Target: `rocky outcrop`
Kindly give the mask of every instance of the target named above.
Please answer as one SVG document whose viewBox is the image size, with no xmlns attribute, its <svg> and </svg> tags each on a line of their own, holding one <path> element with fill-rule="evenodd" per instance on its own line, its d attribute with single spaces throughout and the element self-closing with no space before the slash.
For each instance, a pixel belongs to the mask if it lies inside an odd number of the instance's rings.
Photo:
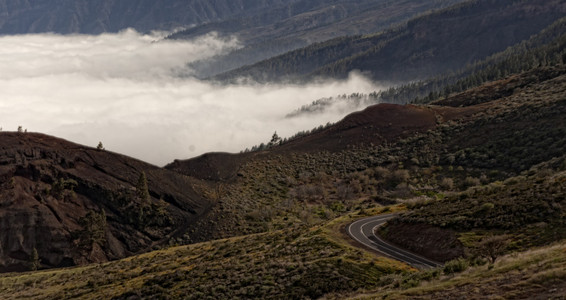
<svg viewBox="0 0 566 300">
<path fill-rule="evenodd" d="M 0 137 L 0 271 L 21 271 L 30 269 L 34 249 L 38 252 L 41 268 L 69 266 L 122 258 L 131 254 L 150 250 L 154 246 L 167 243 L 169 238 L 184 232 L 209 209 L 210 204 L 192 189 L 190 178 L 131 158 L 106 151 L 79 145 L 45 135 L 32 133 L 13 133 L 1 132 Z M 146 174 L 148 197 L 140 195 L 140 174 Z"/>
<path fill-rule="evenodd" d="M 392 222 L 383 230 L 379 232 L 386 240 L 398 246 L 439 262 L 445 262 L 459 257 L 464 256 L 464 248 L 462 244 L 458 239 L 457 233 L 452 230 L 443 229 L 426 224 L 409 224 L 396 222 Z"/>
</svg>

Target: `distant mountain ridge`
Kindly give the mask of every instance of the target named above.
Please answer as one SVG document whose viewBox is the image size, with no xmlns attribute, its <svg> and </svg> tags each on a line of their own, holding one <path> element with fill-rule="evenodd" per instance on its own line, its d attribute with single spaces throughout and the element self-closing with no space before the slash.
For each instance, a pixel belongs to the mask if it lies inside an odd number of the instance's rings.
<svg viewBox="0 0 566 300">
<path fill-rule="evenodd" d="M 458 0 L 425 1 L 415 0 L 361 0 L 357 1 L 343 0 L 297 0 L 281 6 L 275 5 L 269 9 L 259 10 L 255 13 L 247 16 L 239 16 L 220 21 L 207 23 L 177 32 L 170 37 L 174 39 L 186 39 L 191 38 L 214 31 L 224 35 L 232 35 L 237 37 L 244 47 L 229 54 L 211 61 L 192 63 L 191 68 L 197 70 L 200 77 L 206 77 L 281 54 L 291 50 L 307 46 L 311 44 L 346 35 L 365 34 L 383 30 L 394 24 L 402 23 L 413 17 L 426 11 L 440 9 L 464 1 Z"/>
<path fill-rule="evenodd" d="M 566 0 L 519 1 L 471 0 L 461 4 L 412 19 L 405 25 L 380 33 L 341 37 L 306 47 L 216 76 L 220 80 L 231 80 L 235 78 L 247 77 L 262 81 L 297 80 L 301 81 L 318 77 L 344 78 L 353 70 L 359 70 L 376 80 L 395 82 L 418 80 L 457 70 L 527 39 L 566 14 Z"/>
<path fill-rule="evenodd" d="M 191 39 L 213 31 L 218 32 L 220 36 L 235 36 L 244 47 L 227 55 L 192 63 L 190 75 L 205 78 L 263 60 L 310 44 L 345 35 L 362 34 L 383 30 L 394 24 L 404 22 L 413 17 L 424 12 L 449 6 L 465 0 L 438 0 L 434 1 L 406 0 L 393 1 L 389 0 L 333 0 L 329 1 L 315 0 L 184 0 L 133 0 L 129 1 L 107 0 L 94 1 L 82 0 L 60 0 L 56 1 L 34 0 L 0 0 L 0 35 L 54 32 L 62 34 L 80 33 L 85 34 L 97 34 L 105 32 L 116 32 L 128 28 L 133 28 L 141 32 L 148 32 L 153 30 L 176 31 L 168 38 L 175 39 Z"/>
<path fill-rule="evenodd" d="M 196 25 L 208 22 L 217 21 L 236 16 L 244 16 L 255 13 L 259 10 L 279 5 L 296 2 L 297 0 L 162 0 L 130 0 L 126 1 L 114 0 L 99 0 L 95 1 L 83 0 L 0 0 L 0 34 L 17 34 L 51 32 L 66 34 L 73 33 L 95 34 L 105 32 L 115 32 L 130 27 L 142 32 L 154 30 L 170 30 L 180 27 Z"/>
</svg>

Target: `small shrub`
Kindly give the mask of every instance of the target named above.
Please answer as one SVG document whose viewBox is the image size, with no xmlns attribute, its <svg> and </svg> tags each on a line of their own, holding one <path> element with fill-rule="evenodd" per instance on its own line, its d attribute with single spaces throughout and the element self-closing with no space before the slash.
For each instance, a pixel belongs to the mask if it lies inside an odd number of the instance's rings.
<svg viewBox="0 0 566 300">
<path fill-rule="evenodd" d="M 376 167 L 373 173 L 375 179 L 381 180 L 385 179 L 390 176 L 390 172 L 388 169 L 381 167 Z"/>
<path fill-rule="evenodd" d="M 478 250 L 478 254 L 483 257 L 489 260 L 490 264 L 494 264 L 497 258 L 504 253 L 508 243 L 508 236 L 504 235 L 499 236 L 490 236 L 482 240 L 479 245 Z"/>
<path fill-rule="evenodd" d="M 458 273 L 466 270 L 469 266 L 469 261 L 463 258 L 457 258 L 459 259 L 452 260 L 448 262 L 444 265 L 443 272 L 448 275 L 449 274 Z"/>
<path fill-rule="evenodd" d="M 410 179 L 410 175 L 408 171 L 406 170 L 396 170 L 389 176 L 388 181 L 388 186 L 391 187 L 395 187 L 402 183 L 406 182 Z"/>
<path fill-rule="evenodd" d="M 453 188 L 454 184 L 453 179 L 451 178 L 444 178 L 440 181 L 439 185 L 442 189 L 447 190 L 451 190 Z"/>
<path fill-rule="evenodd" d="M 494 208 L 495 207 L 493 203 L 488 202 L 483 204 L 482 204 L 480 208 L 480 211 L 485 212 L 493 210 Z"/>
<path fill-rule="evenodd" d="M 480 179 L 473 177 L 466 177 L 463 184 L 464 184 L 465 187 L 472 187 L 480 185 L 481 183 Z"/>
<path fill-rule="evenodd" d="M 421 197 L 416 198 L 412 199 L 411 200 L 406 202 L 406 206 L 407 208 L 412 210 L 414 209 L 418 209 L 431 203 L 432 203 L 432 200 L 429 198 L 421 196 Z"/>
<path fill-rule="evenodd" d="M 389 274 L 379 278 L 380 285 L 384 286 L 391 285 L 394 287 L 399 287 L 403 281 L 403 276 L 399 274 Z"/>
<path fill-rule="evenodd" d="M 434 269 L 432 270 L 424 271 L 420 273 L 419 274 L 420 279 L 423 280 L 429 281 L 430 280 L 439 278 L 442 272 L 440 269 Z"/>
<path fill-rule="evenodd" d="M 417 278 L 410 278 L 406 280 L 401 284 L 402 289 L 403 288 L 409 288 L 416 287 L 420 284 L 420 280 Z"/>
<path fill-rule="evenodd" d="M 478 256 L 474 256 L 470 261 L 470 265 L 473 266 L 482 266 L 486 264 L 488 262 L 483 258 Z"/>
</svg>

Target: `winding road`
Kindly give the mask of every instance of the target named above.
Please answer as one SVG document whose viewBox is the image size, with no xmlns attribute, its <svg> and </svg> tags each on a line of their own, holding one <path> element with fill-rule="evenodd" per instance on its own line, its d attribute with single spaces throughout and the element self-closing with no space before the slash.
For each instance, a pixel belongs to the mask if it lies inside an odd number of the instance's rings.
<svg viewBox="0 0 566 300">
<path fill-rule="evenodd" d="M 375 216 L 358 220 L 352 223 L 346 227 L 347 233 L 355 240 L 369 248 L 386 256 L 406 263 L 418 269 L 428 269 L 437 267 L 443 265 L 439 263 L 409 252 L 388 243 L 375 234 L 375 229 L 384 224 L 389 220 L 397 216 L 394 212 L 393 214 L 388 214 Z"/>
</svg>

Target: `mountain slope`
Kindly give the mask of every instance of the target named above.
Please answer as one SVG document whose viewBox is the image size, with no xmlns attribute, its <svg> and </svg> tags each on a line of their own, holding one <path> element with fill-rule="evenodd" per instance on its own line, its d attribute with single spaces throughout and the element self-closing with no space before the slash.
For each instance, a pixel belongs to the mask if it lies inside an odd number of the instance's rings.
<svg viewBox="0 0 566 300">
<path fill-rule="evenodd" d="M 397 196 L 407 197 L 439 191 L 465 190 L 470 183 L 503 180 L 560 155 L 560 149 L 566 145 L 555 131 L 565 127 L 559 113 L 563 108 L 559 101 L 564 92 L 564 66 L 539 68 L 459 94 L 450 96 L 445 105 L 427 106 L 380 104 L 350 115 L 336 124 L 263 150 L 239 154 L 209 154 L 189 160 L 179 160 L 165 167 L 178 172 L 214 182 L 216 187 L 211 196 L 218 202 L 207 219 L 200 221 L 190 242 L 203 241 L 196 237 L 203 229 L 207 232 L 205 236 L 218 238 L 264 231 L 270 228 L 284 228 L 290 222 L 319 222 L 353 208 L 376 203 L 394 203 Z M 470 104 L 463 107 L 449 107 L 465 98 Z M 536 115 L 536 119 L 527 119 L 523 110 Z M 542 135 L 554 138 L 537 140 Z"/>
<path fill-rule="evenodd" d="M 235 35 L 244 47 L 229 54 L 215 59 L 191 64 L 192 69 L 196 70 L 199 76 L 206 77 L 245 65 L 254 63 L 291 50 L 333 38 L 346 35 L 371 33 L 385 29 L 393 24 L 403 22 L 412 17 L 428 10 L 442 8 L 463 0 L 424 1 L 406 0 L 399 1 L 373 0 L 354 1 L 342 0 L 323 1 L 299 0 L 284 6 L 274 6 L 251 16 L 234 18 L 218 22 L 211 22 L 173 34 L 170 38 L 181 39 L 193 38 L 213 31 L 218 32 L 222 35 Z"/>
<path fill-rule="evenodd" d="M 417 0 L 391 1 L 387 0 L 365 0 L 361 1 L 339 0 L 328 1 L 296 0 L 263 0 L 259 1 L 243 0 L 234 1 L 218 0 L 207 1 L 201 0 L 180 1 L 174 0 L 151 1 L 147 0 L 124 1 L 112 0 L 95 1 L 79 0 L 63 0 L 48 3 L 40 0 L 0 0 L 0 34 L 18 34 L 52 32 L 66 34 L 73 33 L 96 34 L 104 32 L 116 32 L 130 27 L 142 32 L 154 30 L 179 31 L 171 35 L 171 39 L 191 39 L 215 31 L 222 36 L 236 36 L 244 47 L 225 56 L 217 57 L 211 60 L 198 61 L 191 64 L 192 75 L 204 78 L 265 59 L 316 42 L 348 34 L 367 33 L 382 30 L 392 24 L 405 21 L 409 18 L 428 10 L 441 8 L 464 0 L 421 1 Z"/>
<path fill-rule="evenodd" d="M 161 30 L 168 30 L 215 21 L 237 16 L 246 16 L 274 6 L 287 4 L 291 1 L 275 0 L 194 0 L 187 1 L 175 0 L 162 0 L 158 1 L 146 0 L 125 1 L 113 0 L 92 1 L 84 0 L 61 0 L 56 2 L 52 1 L 32 0 L 0 0 L 0 34 L 15 34 L 48 32 L 65 33 L 81 33 L 94 34 L 104 32 L 116 32 L 129 27 L 142 31 Z"/>
<path fill-rule="evenodd" d="M 566 109 L 566 67 L 561 65 L 534 69 L 451 96 L 437 105 L 379 105 L 349 116 L 339 123 L 311 136 L 329 137 L 328 132 L 342 132 L 354 142 L 351 146 L 317 147 L 318 139 L 304 137 L 294 141 L 294 147 L 279 145 L 261 151 L 229 156 L 234 161 L 230 172 L 222 173 L 222 154 L 216 154 L 171 164 L 179 171 L 220 175 L 210 179 L 208 192 L 215 203 L 208 215 L 193 226 L 188 238 L 200 231 L 210 231 L 209 238 L 259 232 L 254 234 L 162 250 L 100 265 L 0 276 L 2 298 L 113 297 L 124 299 L 162 296 L 204 298 L 316 298 L 379 297 L 428 299 L 446 296 L 458 298 L 492 296 L 528 298 L 537 295 L 560 297 L 564 292 L 564 276 L 566 227 L 564 221 L 566 170 L 566 122 L 563 116 Z M 426 254 L 433 247 L 442 260 L 460 257 L 434 270 L 417 272 L 383 257 L 377 257 L 345 239 L 343 226 L 367 215 L 407 211 L 398 222 L 392 222 L 383 234 L 398 243 L 415 242 L 422 248 L 412 250 Z M 504 242 L 497 251 L 486 255 L 486 242 L 495 238 Z M 379 140 L 371 140 L 374 132 L 395 132 Z M 309 144 L 316 150 L 308 152 Z"/>
<path fill-rule="evenodd" d="M 353 70 L 360 70 L 376 80 L 389 81 L 403 81 L 421 79 L 456 70 L 520 42 L 539 32 L 563 16 L 566 11 L 566 2 L 561 0 L 529 1 L 512 1 L 474 0 L 413 19 L 405 25 L 382 33 L 366 36 L 355 36 L 339 38 L 287 53 L 277 57 L 219 75 L 216 79 L 223 80 L 244 77 L 251 77 L 258 80 L 273 80 L 322 77 L 344 78 Z"/>
<path fill-rule="evenodd" d="M 152 246 L 167 243 L 169 236 L 177 234 L 179 230 L 186 230 L 186 226 L 200 217 L 208 210 L 210 203 L 193 190 L 187 178 L 128 157 L 75 144 L 49 136 L 33 133 L 0 132 L 0 257 L 0 271 L 28 270 L 30 258 L 35 248 L 41 262 L 40 267 L 57 267 L 105 261 L 124 257 L 142 251 L 150 250 Z M 144 184 L 138 183 L 143 173 L 147 179 L 147 195 L 143 194 Z"/>
<path fill-rule="evenodd" d="M 417 82 L 412 82 L 368 94 L 362 94 L 356 93 L 334 97 L 327 97 L 316 100 L 287 114 L 286 119 L 304 115 L 321 113 L 339 104 L 345 105 L 366 106 L 378 103 L 394 103 L 398 104 L 415 103 L 423 104 L 432 102 L 483 84 L 487 82 L 503 79 L 512 74 L 518 74 L 539 66 L 548 66 L 564 64 L 566 60 L 566 18 L 561 18 L 550 25 L 537 34 L 524 41 L 463 68 Z M 495 98 L 501 95 L 494 94 Z"/>
</svg>

